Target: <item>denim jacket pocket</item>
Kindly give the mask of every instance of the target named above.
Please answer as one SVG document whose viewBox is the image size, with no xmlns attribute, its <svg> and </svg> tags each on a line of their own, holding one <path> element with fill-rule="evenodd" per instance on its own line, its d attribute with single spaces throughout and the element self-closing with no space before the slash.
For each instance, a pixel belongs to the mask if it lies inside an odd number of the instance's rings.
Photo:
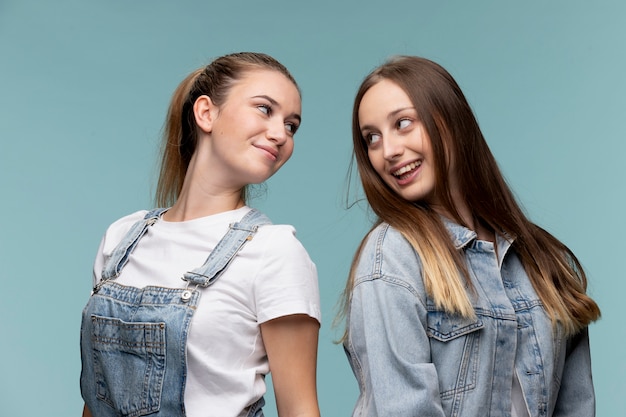
<svg viewBox="0 0 626 417">
<path fill-rule="evenodd" d="M 166 362 L 165 347 L 165 324 L 157 322 L 127 322 L 117 319 L 92 315 L 94 368 L 97 398 L 112 406 L 120 416 L 137 417 L 159 411 Z"/>
<path fill-rule="evenodd" d="M 471 319 L 449 314 L 441 311 L 428 311 L 428 335 L 430 340 L 432 360 L 438 373 L 441 400 L 451 399 L 458 396 L 464 392 L 475 388 L 479 363 L 479 353 L 480 331 L 484 326 L 483 322 L 478 318 Z"/>
</svg>

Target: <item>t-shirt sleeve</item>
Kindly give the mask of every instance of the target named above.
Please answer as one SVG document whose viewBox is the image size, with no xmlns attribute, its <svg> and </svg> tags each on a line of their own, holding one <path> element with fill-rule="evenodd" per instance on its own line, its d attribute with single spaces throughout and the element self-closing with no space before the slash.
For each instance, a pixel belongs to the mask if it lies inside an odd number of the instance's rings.
<svg viewBox="0 0 626 417">
<path fill-rule="evenodd" d="M 121 218 L 110 225 L 101 240 L 95 259 L 93 269 L 93 287 L 100 281 L 105 263 L 111 255 L 113 251 L 134 223 L 142 219 L 148 211 L 146 210 L 141 210 Z"/>
<path fill-rule="evenodd" d="M 321 323 L 321 317 L 318 280 L 316 267 L 303 246 L 295 235 L 295 230 L 292 226 L 284 225 L 262 226 L 257 233 L 258 241 L 254 243 L 262 246 L 260 267 L 254 281 L 254 291 L 258 322 L 262 323 L 283 316 L 297 314 L 306 314 Z"/>
</svg>

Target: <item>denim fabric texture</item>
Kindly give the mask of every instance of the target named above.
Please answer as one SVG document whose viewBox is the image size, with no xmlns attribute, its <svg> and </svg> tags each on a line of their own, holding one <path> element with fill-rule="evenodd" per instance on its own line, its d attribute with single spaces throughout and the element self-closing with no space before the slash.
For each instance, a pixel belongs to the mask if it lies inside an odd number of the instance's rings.
<svg viewBox="0 0 626 417">
<path fill-rule="evenodd" d="M 348 319 L 348 335 L 344 347 L 361 391 L 352 416 L 430 416 L 490 417 L 511 415 L 511 390 L 516 372 L 530 417 L 564 416 L 573 417 L 591 417 L 595 415 L 595 401 L 591 372 L 589 344 L 587 328 L 572 338 L 565 338 L 560 328 L 554 328 L 509 240 L 498 235 L 495 243 L 477 240 L 475 232 L 446 220 L 446 226 L 456 246 L 466 261 L 474 289 L 468 291 L 476 313 L 476 319 L 464 318 L 438 310 L 424 289 L 420 259 L 408 241 L 388 224 L 381 224 L 369 234 L 358 263 Z"/>
<path fill-rule="evenodd" d="M 168 417 L 185 416 L 184 395 L 186 372 L 186 341 L 190 322 L 203 289 L 214 282 L 234 258 L 237 253 L 254 234 L 259 226 L 271 222 L 261 213 L 253 209 L 239 222 L 233 224 L 202 266 L 186 274 L 182 279 L 188 283 L 184 288 L 145 287 L 139 288 L 120 285 L 114 281 L 126 263 L 130 254 L 148 228 L 157 221 L 166 209 L 157 209 L 147 213 L 143 220 L 134 224 L 125 237 L 118 245 L 104 268 L 102 276 L 84 310 L 81 328 L 81 393 L 86 404 L 95 417 L 120 416 L 134 417 L 147 415 Z M 262 407 L 265 401 L 261 399 L 244 411 L 246 416 L 263 416 Z"/>
</svg>

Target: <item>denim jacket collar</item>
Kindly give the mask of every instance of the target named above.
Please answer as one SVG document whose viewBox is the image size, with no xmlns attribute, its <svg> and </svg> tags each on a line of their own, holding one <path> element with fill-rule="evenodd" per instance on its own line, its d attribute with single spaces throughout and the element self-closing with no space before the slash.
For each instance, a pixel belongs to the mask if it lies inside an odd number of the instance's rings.
<svg viewBox="0 0 626 417">
<path fill-rule="evenodd" d="M 471 244 L 471 243 L 478 238 L 476 232 L 454 222 L 444 216 L 440 216 L 457 250 L 461 250 Z M 498 255 L 498 260 L 499 266 L 501 266 L 505 256 L 510 248 L 515 238 L 504 232 L 501 233 L 495 233 L 496 245 L 496 252 Z"/>
<path fill-rule="evenodd" d="M 443 216 L 440 216 L 457 250 L 461 249 L 468 245 L 471 241 L 477 238 L 476 232 L 456 223 L 449 219 Z"/>
</svg>

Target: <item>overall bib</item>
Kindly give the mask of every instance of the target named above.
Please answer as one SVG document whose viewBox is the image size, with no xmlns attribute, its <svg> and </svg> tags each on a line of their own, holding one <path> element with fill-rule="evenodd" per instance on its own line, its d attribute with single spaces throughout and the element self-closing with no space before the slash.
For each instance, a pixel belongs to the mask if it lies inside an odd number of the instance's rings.
<svg viewBox="0 0 626 417">
<path fill-rule="evenodd" d="M 143 220 L 136 222 L 115 249 L 103 268 L 102 279 L 96 286 L 83 312 L 81 330 L 81 350 L 82 368 L 80 381 L 82 397 L 94 417 L 134 416 L 174 417 L 185 416 L 184 393 L 186 378 L 186 344 L 189 327 L 200 297 L 200 288 L 205 288 L 212 284 L 228 266 L 245 243 L 253 237 L 259 226 L 271 223 L 266 216 L 253 209 L 238 222 L 229 225 L 229 230 L 216 246 L 202 266 L 184 274 L 182 279 L 187 282 L 186 288 L 168 288 L 153 286 L 138 288 L 121 285 L 115 282 L 131 253 L 150 226 L 154 224 L 167 209 L 160 208 L 147 213 Z M 246 409 L 248 416 L 262 416 L 263 397 Z"/>
</svg>

